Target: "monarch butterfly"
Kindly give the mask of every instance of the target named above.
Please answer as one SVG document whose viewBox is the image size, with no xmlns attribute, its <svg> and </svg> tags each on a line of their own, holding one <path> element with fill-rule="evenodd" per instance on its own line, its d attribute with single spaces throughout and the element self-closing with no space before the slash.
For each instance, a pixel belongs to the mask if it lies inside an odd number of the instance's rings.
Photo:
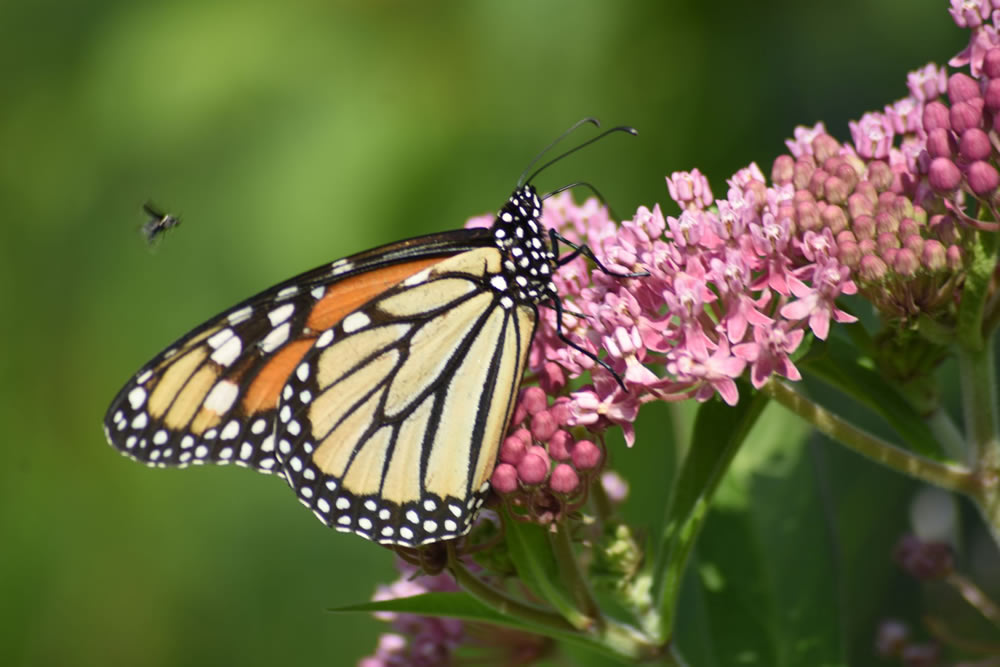
<svg viewBox="0 0 1000 667">
<path fill-rule="evenodd" d="M 151 218 L 141 226 L 141 232 L 149 245 L 152 246 L 156 244 L 164 233 L 180 224 L 180 218 L 172 215 L 161 212 L 150 202 L 146 202 L 143 206 L 143 210 Z"/>
<path fill-rule="evenodd" d="M 349 256 L 287 280 L 246 300 L 185 335 L 142 368 L 113 399 L 104 421 L 106 438 L 123 454 L 154 467 L 232 463 L 281 476 L 324 524 L 388 545 L 417 546 L 464 535 L 485 498 L 501 441 L 510 420 L 541 305 L 555 307 L 561 335 L 562 306 L 551 278 L 556 267 L 582 254 L 608 273 L 586 245 L 575 246 L 551 230 L 546 235 L 540 220 L 542 203 L 530 180 L 551 163 L 614 131 L 637 132 L 624 126 L 607 131 L 549 161 L 526 179 L 523 175 L 560 140 L 590 118 L 571 127 L 530 163 L 491 228 L 463 229 L 404 240 Z M 560 259 L 556 243 L 569 244 L 573 252 Z"/>
</svg>

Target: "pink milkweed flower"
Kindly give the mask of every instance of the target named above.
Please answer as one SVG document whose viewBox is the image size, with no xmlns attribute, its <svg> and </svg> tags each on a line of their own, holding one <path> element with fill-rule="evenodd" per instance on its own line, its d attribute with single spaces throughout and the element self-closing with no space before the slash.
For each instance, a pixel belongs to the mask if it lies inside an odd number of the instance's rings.
<svg viewBox="0 0 1000 667">
<path fill-rule="evenodd" d="M 787 322 L 780 322 L 776 326 L 768 328 L 758 327 L 754 329 L 754 342 L 741 344 L 734 347 L 733 353 L 751 365 L 751 380 L 754 387 L 759 389 L 775 373 L 794 381 L 801 380 L 801 375 L 788 356 L 800 345 L 804 334 L 803 329 L 790 329 Z"/>
<path fill-rule="evenodd" d="M 828 337 L 830 318 L 842 323 L 855 322 L 857 318 L 837 308 L 834 299 L 841 294 L 854 294 L 857 290 L 856 286 L 850 278 L 850 268 L 839 265 L 835 260 L 830 260 L 825 263 L 816 265 L 812 278 L 813 286 L 807 285 L 793 276 L 790 281 L 792 292 L 799 299 L 783 306 L 780 312 L 782 316 L 791 320 L 800 320 L 808 317 L 810 329 L 820 340 Z"/>
<path fill-rule="evenodd" d="M 710 206 L 714 200 L 706 177 L 696 168 L 688 172 L 673 172 L 666 180 L 670 196 L 682 209 L 693 208 L 701 209 Z"/>
</svg>

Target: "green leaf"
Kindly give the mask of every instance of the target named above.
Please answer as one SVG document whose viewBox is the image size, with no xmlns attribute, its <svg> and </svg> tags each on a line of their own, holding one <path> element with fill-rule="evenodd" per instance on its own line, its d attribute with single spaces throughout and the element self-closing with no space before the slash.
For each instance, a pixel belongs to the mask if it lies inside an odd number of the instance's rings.
<svg viewBox="0 0 1000 667">
<path fill-rule="evenodd" d="M 674 637 L 693 664 L 709 667 L 745 664 L 778 667 L 857 664 L 871 661 L 871 637 L 881 617 L 900 603 L 892 584 L 896 578 L 890 556 L 912 481 L 870 463 L 820 437 L 805 445 L 801 440 L 810 429 L 795 425 L 795 418 L 776 410 L 767 410 L 733 462 L 718 491 L 686 578 Z"/>
<path fill-rule="evenodd" d="M 686 564 L 705 517 L 714 492 L 738 449 L 769 399 L 742 386 L 743 400 L 736 406 L 730 407 L 717 400 L 706 403 L 699 408 L 690 448 L 675 484 L 662 532 L 661 543 L 654 571 L 654 590 L 659 599 L 659 631 L 661 639 L 668 640 L 672 635 L 676 604 Z"/>
<path fill-rule="evenodd" d="M 535 632 L 519 620 L 505 615 L 491 608 L 465 592 L 431 592 L 408 597 L 368 602 L 328 609 L 331 613 L 356 613 L 391 612 L 454 618 L 468 621 L 489 623 L 497 625 Z"/>
<path fill-rule="evenodd" d="M 508 550 L 521 582 L 540 598 L 546 601 L 566 619 L 570 624 L 579 629 L 590 627 L 592 621 L 578 609 L 571 594 L 565 588 L 544 527 L 514 519 L 505 511 L 505 533 Z"/>
<path fill-rule="evenodd" d="M 407 613 L 428 616 L 454 618 L 469 622 L 490 624 L 563 641 L 591 652 L 597 652 L 620 659 L 628 655 L 612 648 L 606 637 L 600 638 L 559 630 L 539 624 L 529 624 L 517 618 L 503 614 L 464 592 L 432 592 L 404 598 L 369 602 L 329 609 L 333 613 L 362 613 L 385 612 Z"/>
<path fill-rule="evenodd" d="M 884 419 L 896 432 L 908 448 L 915 452 L 936 460 L 942 460 L 944 455 L 937 438 L 922 417 L 906 399 L 878 373 L 865 365 L 864 360 L 853 346 L 836 337 L 831 337 L 826 347 L 827 355 L 811 358 L 801 365 L 802 370 L 836 388 L 870 409 Z"/>
</svg>

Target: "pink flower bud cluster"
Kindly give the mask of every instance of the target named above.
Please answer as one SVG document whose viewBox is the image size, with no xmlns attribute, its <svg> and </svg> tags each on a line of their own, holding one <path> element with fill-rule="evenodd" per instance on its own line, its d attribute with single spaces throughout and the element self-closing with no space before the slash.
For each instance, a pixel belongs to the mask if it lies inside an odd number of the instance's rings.
<svg viewBox="0 0 1000 667">
<path fill-rule="evenodd" d="M 521 391 L 508 437 L 502 442 L 497 463 L 491 479 L 492 488 L 517 510 L 518 514 L 543 523 L 577 508 L 585 495 L 590 478 L 600 470 L 604 458 L 602 448 L 589 439 L 577 439 L 568 429 L 572 419 L 569 397 L 562 396 L 552 401 L 540 386 L 530 386 Z"/>
</svg>

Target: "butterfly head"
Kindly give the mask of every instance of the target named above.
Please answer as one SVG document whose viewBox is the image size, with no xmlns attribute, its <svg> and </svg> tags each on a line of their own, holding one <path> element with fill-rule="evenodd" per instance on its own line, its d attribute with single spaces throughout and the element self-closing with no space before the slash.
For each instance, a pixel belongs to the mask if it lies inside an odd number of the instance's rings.
<svg viewBox="0 0 1000 667">
<path fill-rule="evenodd" d="M 494 242 L 503 254 L 503 268 L 508 290 L 518 301 L 536 303 L 548 300 L 555 295 L 555 286 L 552 281 L 552 274 L 556 259 L 541 220 L 542 206 L 540 198 L 532 185 L 526 183 L 513 192 L 504 206 L 498 213 L 492 228 Z"/>
</svg>

